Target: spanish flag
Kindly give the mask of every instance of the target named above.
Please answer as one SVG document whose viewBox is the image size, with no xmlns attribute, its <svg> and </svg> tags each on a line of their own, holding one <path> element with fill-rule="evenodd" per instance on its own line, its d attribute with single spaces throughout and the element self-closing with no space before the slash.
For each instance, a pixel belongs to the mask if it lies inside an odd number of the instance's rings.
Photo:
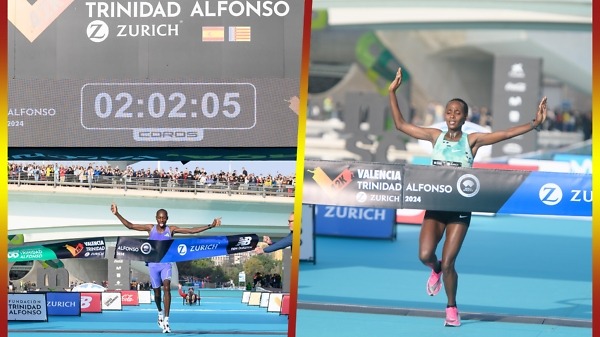
<svg viewBox="0 0 600 337">
<path fill-rule="evenodd" d="M 202 41 L 209 42 L 215 42 L 224 41 L 225 37 L 224 27 L 222 26 L 205 26 L 203 27 L 202 28 Z"/>
</svg>

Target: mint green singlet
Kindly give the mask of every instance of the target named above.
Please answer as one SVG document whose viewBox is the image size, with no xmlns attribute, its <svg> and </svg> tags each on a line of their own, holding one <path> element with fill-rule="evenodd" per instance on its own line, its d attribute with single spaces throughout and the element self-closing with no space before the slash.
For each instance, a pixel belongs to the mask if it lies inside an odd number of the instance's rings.
<svg viewBox="0 0 600 337">
<path fill-rule="evenodd" d="M 470 167 L 472 167 L 473 161 L 473 157 L 471 149 L 468 142 L 468 135 L 464 133 L 458 141 L 454 142 L 445 140 L 446 131 L 442 131 L 435 143 L 433 147 L 432 157 L 432 165 L 439 166 Z"/>
</svg>

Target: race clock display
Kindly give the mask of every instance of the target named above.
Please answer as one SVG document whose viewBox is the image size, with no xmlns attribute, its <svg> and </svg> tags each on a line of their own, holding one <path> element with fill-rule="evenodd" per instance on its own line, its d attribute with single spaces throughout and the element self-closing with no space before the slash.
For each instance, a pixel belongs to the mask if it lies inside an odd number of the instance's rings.
<svg viewBox="0 0 600 337">
<path fill-rule="evenodd" d="M 203 130 L 209 129 L 232 130 L 251 130 L 256 124 L 256 87 L 250 83 L 88 83 L 81 88 L 81 124 L 85 129 L 98 130 L 132 129 L 134 140 L 141 141 L 183 141 L 202 140 Z"/>
<path fill-rule="evenodd" d="M 9 12 L 9 109 L 8 114 L 9 148 L 52 147 L 213 147 L 250 148 L 273 147 L 296 148 L 298 126 L 297 104 L 290 104 L 299 97 L 299 86 L 304 7 L 304 1 L 115 1 L 67 1 L 55 6 L 44 6 L 49 1 L 37 1 L 32 5 L 26 2 Z"/>
</svg>

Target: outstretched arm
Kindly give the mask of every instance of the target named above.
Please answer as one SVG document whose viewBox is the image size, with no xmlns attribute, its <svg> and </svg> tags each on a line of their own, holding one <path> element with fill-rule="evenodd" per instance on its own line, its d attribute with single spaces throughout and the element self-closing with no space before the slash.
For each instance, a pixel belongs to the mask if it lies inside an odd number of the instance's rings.
<svg viewBox="0 0 600 337">
<path fill-rule="evenodd" d="M 178 291 L 180 296 L 184 298 L 186 298 L 186 295 L 182 289 L 182 285 L 180 284 L 178 284 Z"/>
<path fill-rule="evenodd" d="M 289 247 L 292 245 L 293 234 L 291 232 L 289 235 L 274 243 L 262 249 L 264 253 L 269 253 L 282 249 Z"/>
<path fill-rule="evenodd" d="M 494 144 L 526 133 L 534 129 L 540 128 L 547 116 L 547 97 L 543 97 L 538 106 L 538 108 L 534 119 L 530 122 L 504 130 L 497 131 L 490 133 L 476 133 L 469 135 L 469 141 L 472 146 L 473 154 L 475 154 L 479 147 Z"/>
<path fill-rule="evenodd" d="M 187 234 L 196 234 L 221 225 L 221 218 L 219 217 L 220 218 L 215 218 L 212 223 L 208 225 L 190 228 L 185 228 L 174 226 L 170 226 L 170 227 L 172 234 L 176 233 Z"/>
<path fill-rule="evenodd" d="M 398 68 L 396 76 L 389 87 L 389 95 L 390 105 L 394 122 L 396 129 L 412 137 L 417 139 L 429 141 L 433 144 L 441 131 L 437 129 L 420 127 L 410 123 L 405 120 L 401 113 L 396 95 L 396 90 L 400 87 L 402 80 L 402 69 Z"/>
<path fill-rule="evenodd" d="M 120 220 L 123 225 L 129 229 L 141 231 L 145 231 L 150 232 L 153 226 L 154 225 L 148 224 L 145 225 L 133 224 L 127 220 L 122 216 L 120 214 L 118 211 L 117 205 L 114 203 L 112 203 L 111 208 L 111 212 Z"/>
</svg>

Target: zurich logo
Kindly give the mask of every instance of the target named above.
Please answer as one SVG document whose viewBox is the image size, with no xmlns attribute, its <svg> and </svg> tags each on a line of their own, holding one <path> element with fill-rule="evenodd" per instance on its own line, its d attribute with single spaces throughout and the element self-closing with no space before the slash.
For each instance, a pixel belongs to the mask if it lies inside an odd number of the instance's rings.
<svg viewBox="0 0 600 337">
<path fill-rule="evenodd" d="M 553 183 L 547 183 L 540 188 L 539 193 L 539 197 L 541 202 L 549 206 L 553 206 L 559 203 L 562 199 L 563 194 L 561 188 L 557 185 Z"/>
<path fill-rule="evenodd" d="M 88 37 L 91 41 L 96 43 L 104 41 L 108 37 L 109 33 L 109 29 L 107 24 L 100 20 L 95 20 L 88 24 L 86 32 Z"/>
<path fill-rule="evenodd" d="M 177 248 L 177 252 L 182 256 L 186 255 L 187 251 L 187 246 L 184 244 L 179 244 Z"/>
</svg>

